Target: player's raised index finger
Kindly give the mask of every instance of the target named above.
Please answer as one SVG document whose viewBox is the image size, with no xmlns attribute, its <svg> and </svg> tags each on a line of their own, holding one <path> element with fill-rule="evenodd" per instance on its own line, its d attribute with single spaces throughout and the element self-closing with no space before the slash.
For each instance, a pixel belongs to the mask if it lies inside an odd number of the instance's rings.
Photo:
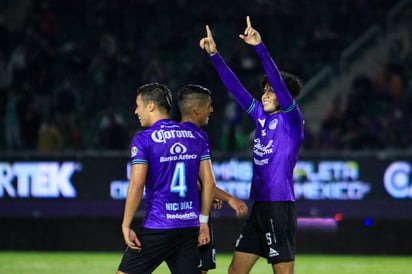
<svg viewBox="0 0 412 274">
<path fill-rule="evenodd" d="M 212 34 L 208 25 L 206 25 L 207 37 L 210 38 L 212 37 Z"/>
<path fill-rule="evenodd" d="M 251 24 L 250 17 L 248 16 L 246 17 L 247 27 L 251 27 Z"/>
</svg>

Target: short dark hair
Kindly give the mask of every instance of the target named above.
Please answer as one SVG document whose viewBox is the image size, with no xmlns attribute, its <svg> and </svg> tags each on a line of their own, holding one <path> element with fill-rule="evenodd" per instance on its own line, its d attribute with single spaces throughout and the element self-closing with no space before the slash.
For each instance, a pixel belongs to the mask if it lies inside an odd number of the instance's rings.
<svg viewBox="0 0 412 274">
<path fill-rule="evenodd" d="M 212 93 L 211 92 L 210 90 L 202 86 L 194 84 L 187 84 L 180 89 L 178 93 L 178 102 L 179 108 L 182 113 L 187 113 L 194 102 L 201 104 L 205 102 L 206 97 L 210 97 Z"/>
<path fill-rule="evenodd" d="M 301 93 L 303 86 L 302 81 L 295 75 L 291 73 L 283 71 L 279 71 L 285 84 L 288 90 L 292 96 L 294 98 L 298 98 Z M 270 84 L 268 80 L 267 75 L 263 75 L 261 82 L 261 87 L 264 88 L 267 84 L 271 85 Z"/>
<path fill-rule="evenodd" d="M 155 82 L 147 84 L 140 86 L 137 90 L 137 95 L 142 95 L 142 100 L 145 104 L 151 101 L 155 102 L 158 107 L 170 112 L 170 111 L 172 107 L 172 94 L 169 88 L 165 85 L 160 83 Z"/>
<path fill-rule="evenodd" d="M 195 93 L 201 94 L 205 94 L 211 96 L 211 94 L 212 94 L 210 90 L 200 85 L 192 84 L 187 84 L 180 89 L 178 93 L 178 100 L 180 101 L 184 99 L 187 95 Z"/>
</svg>

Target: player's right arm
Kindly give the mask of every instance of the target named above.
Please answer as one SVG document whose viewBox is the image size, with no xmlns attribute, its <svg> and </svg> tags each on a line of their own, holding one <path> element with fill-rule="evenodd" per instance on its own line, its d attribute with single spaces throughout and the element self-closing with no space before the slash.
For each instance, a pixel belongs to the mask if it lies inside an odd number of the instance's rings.
<svg viewBox="0 0 412 274">
<path fill-rule="evenodd" d="M 266 48 L 258 31 L 252 27 L 251 21 L 249 15 L 246 18 L 246 28 L 244 34 L 240 34 L 239 37 L 246 43 L 250 45 L 254 46 L 257 53 L 262 62 L 263 66 L 269 82 L 273 89 L 277 97 L 279 104 L 282 109 L 286 109 L 290 107 L 293 103 L 293 99 L 286 86 L 281 75 L 279 70 L 271 56 Z"/>
<path fill-rule="evenodd" d="M 135 232 L 131 229 L 131 225 L 135 215 L 135 213 L 141 201 L 143 193 L 146 177 L 148 169 L 148 165 L 139 163 L 140 164 L 133 164 L 132 166 L 125 205 L 124 214 L 122 224 L 122 230 L 125 242 L 127 245 L 129 247 L 136 250 L 141 250 L 141 244 Z"/>
<path fill-rule="evenodd" d="M 216 189 L 214 174 L 213 175 L 211 160 L 207 159 L 200 162 L 199 177 L 202 185 L 201 190 L 201 201 L 200 214 L 204 216 L 209 216 L 212 204 L 215 194 L 215 187 Z M 199 234 L 198 241 L 199 246 L 206 244 L 210 242 L 210 238 L 209 229 L 207 221 L 205 222 L 200 221 L 200 230 Z"/>
<path fill-rule="evenodd" d="M 224 61 L 222 57 L 217 50 L 216 44 L 213 38 L 212 33 L 208 25 L 206 25 L 207 36 L 201 39 L 199 44 L 201 48 L 205 50 L 209 55 L 212 62 L 218 74 L 226 88 L 232 93 L 234 97 L 243 109 L 247 111 L 252 105 L 254 99 L 250 94 L 243 86 L 237 77 Z"/>
<path fill-rule="evenodd" d="M 248 208 L 245 202 L 240 199 L 217 187 L 216 188 L 215 198 L 216 198 L 225 202 L 227 202 L 230 207 L 235 211 L 237 216 L 241 217 L 245 216 L 248 212 Z"/>
</svg>

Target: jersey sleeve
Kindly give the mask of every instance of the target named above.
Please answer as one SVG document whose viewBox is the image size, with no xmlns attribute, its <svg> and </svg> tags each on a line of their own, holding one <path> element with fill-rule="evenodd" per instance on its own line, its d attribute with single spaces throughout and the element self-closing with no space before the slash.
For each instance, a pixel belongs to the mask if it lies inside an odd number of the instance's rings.
<svg viewBox="0 0 412 274">
<path fill-rule="evenodd" d="M 259 57 L 260 58 L 268 79 L 275 93 L 280 106 L 283 111 L 288 111 L 293 108 L 295 104 L 293 98 L 288 90 L 278 69 L 275 63 L 271 57 L 265 46 L 263 42 L 255 46 L 255 49 Z"/>
<path fill-rule="evenodd" d="M 146 143 L 143 137 L 144 137 L 143 134 L 136 134 L 134 137 L 130 146 L 130 152 L 131 164 L 145 164 L 147 165 L 149 160 L 148 156 L 146 152 Z"/>
<path fill-rule="evenodd" d="M 211 154 L 209 145 L 207 139 L 204 139 L 202 136 L 201 141 L 201 145 L 202 149 L 200 161 L 206 160 L 210 160 L 211 158 Z"/>
<path fill-rule="evenodd" d="M 209 57 L 211 60 L 218 74 L 226 88 L 230 91 L 236 100 L 243 109 L 247 111 L 252 105 L 254 99 L 246 89 L 242 85 L 237 77 L 232 71 L 226 64 L 220 54 L 217 53 Z"/>
</svg>

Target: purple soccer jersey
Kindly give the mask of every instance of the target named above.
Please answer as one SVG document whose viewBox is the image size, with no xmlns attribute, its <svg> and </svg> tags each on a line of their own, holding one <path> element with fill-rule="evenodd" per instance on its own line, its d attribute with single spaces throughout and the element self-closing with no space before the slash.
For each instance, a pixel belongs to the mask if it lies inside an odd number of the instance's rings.
<svg viewBox="0 0 412 274">
<path fill-rule="evenodd" d="M 208 145 L 209 145 L 208 140 L 208 136 L 206 132 L 200 128 L 195 125 L 194 123 L 190 122 L 185 122 L 181 124 L 186 127 L 187 127 L 196 132 L 203 138 L 204 138 Z M 209 149 L 210 151 L 210 148 Z"/>
<path fill-rule="evenodd" d="M 143 227 L 154 229 L 167 229 L 199 226 L 199 218 L 200 208 L 199 191 L 197 187 L 197 182 L 200 164 L 201 161 L 210 159 L 209 149 L 206 141 L 194 131 L 177 123 L 173 120 L 165 119 L 157 122 L 147 129 L 135 135 L 131 144 L 131 164 L 148 164 L 148 171 L 145 184 L 145 190 L 146 196 L 145 203 L 146 211 L 145 216 L 142 222 Z"/>
<path fill-rule="evenodd" d="M 250 199 L 257 201 L 295 201 L 293 174 L 293 170 L 298 159 L 299 149 L 303 139 L 303 130 L 304 122 L 301 112 L 286 87 L 278 69 L 266 49 L 263 43 L 254 47 L 261 60 L 270 83 L 273 88 L 282 111 L 274 114 L 269 114 L 265 112 L 261 103 L 252 97 L 249 93 L 242 85 L 236 76 L 225 63 L 222 57 L 218 53 L 210 57 L 222 81 L 226 87 L 233 95 L 240 105 L 251 117 L 255 123 L 256 129 L 254 138 L 253 159 L 253 176 L 250 194 Z"/>
</svg>

